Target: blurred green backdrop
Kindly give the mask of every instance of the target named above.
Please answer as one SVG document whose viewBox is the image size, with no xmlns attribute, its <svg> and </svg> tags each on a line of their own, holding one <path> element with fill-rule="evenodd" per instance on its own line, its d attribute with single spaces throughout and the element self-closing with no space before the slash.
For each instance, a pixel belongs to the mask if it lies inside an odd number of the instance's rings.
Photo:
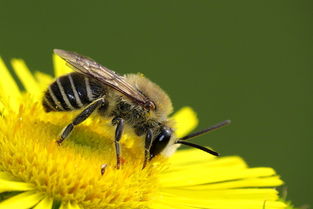
<svg viewBox="0 0 313 209">
<path fill-rule="evenodd" d="M 244 157 L 251 166 L 273 166 L 287 183 L 288 191 L 288 198 L 298 205 L 307 204 L 313 205 L 312 195 L 313 191 L 312 146 L 313 104 L 312 94 L 313 50 L 313 1 L 294 1 L 290 0 L 272 1 L 248 1 L 172 0 L 146 1 L 142 0 L 122 1 L 111 0 L 93 1 L 78 0 L 72 1 L 14 1 L 0 0 L 0 53 L 8 64 L 11 57 L 23 58 L 32 70 L 38 70 L 52 73 L 51 54 L 53 48 L 73 50 L 91 57 L 108 67 L 120 73 L 142 72 L 166 90 L 170 95 L 176 109 L 186 105 L 192 106 L 198 113 L 201 121 L 199 130 L 224 119 L 232 119 L 233 124 L 229 127 L 194 140 L 204 145 L 210 145 L 224 155 L 239 155 Z"/>
</svg>

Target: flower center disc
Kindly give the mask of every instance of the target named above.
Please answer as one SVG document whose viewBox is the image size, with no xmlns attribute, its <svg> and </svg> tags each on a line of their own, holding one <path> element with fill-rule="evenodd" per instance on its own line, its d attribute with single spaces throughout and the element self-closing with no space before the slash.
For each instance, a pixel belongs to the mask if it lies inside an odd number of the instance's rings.
<svg viewBox="0 0 313 209">
<path fill-rule="evenodd" d="M 143 140 L 135 135 L 131 130 L 125 130 L 121 143 L 122 151 L 122 169 L 116 169 L 116 159 L 114 145 L 114 128 L 108 120 L 97 117 L 88 120 L 74 129 L 72 135 L 59 146 L 55 143 L 61 131 L 73 118 L 78 112 L 45 113 L 39 103 L 26 102 L 30 100 L 25 94 L 24 103 L 17 114 L 10 109 L 0 122 L 0 168 L 8 171 L 25 182 L 31 182 L 37 189 L 62 201 L 73 201 L 87 208 L 137 208 L 144 207 L 148 201 L 158 189 L 158 175 L 165 167 L 165 158 L 157 157 L 143 169 Z M 101 165 L 106 165 L 103 176 L 101 174 Z"/>
</svg>

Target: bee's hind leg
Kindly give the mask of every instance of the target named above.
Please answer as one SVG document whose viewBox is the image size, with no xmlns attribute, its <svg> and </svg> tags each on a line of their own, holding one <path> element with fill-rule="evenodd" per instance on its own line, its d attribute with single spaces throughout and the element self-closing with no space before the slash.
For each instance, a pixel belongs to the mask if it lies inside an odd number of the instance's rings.
<svg viewBox="0 0 313 209">
<path fill-rule="evenodd" d="M 112 124 L 115 125 L 116 125 L 115 137 L 114 144 L 115 142 L 116 155 L 117 163 L 116 168 L 119 169 L 120 169 L 121 159 L 121 155 L 120 142 L 119 142 L 121 138 L 124 128 L 124 119 L 120 118 L 115 118 L 112 120 Z"/>
<path fill-rule="evenodd" d="M 60 145 L 69 135 L 72 131 L 74 127 L 75 126 L 81 123 L 87 119 L 97 108 L 98 107 L 105 104 L 106 102 L 104 98 L 100 98 L 94 101 L 90 104 L 77 116 L 75 118 L 71 123 L 64 128 L 60 136 L 59 140 L 57 140 L 57 143 Z"/>
</svg>

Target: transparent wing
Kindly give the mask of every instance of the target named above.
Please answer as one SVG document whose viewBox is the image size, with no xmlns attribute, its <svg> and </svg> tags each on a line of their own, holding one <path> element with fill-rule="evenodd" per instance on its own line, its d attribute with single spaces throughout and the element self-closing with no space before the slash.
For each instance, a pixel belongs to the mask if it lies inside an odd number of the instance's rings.
<svg viewBox="0 0 313 209">
<path fill-rule="evenodd" d="M 58 49 L 54 49 L 54 53 L 62 58 L 75 70 L 90 77 L 94 78 L 103 83 L 113 88 L 147 108 L 151 109 L 154 106 L 152 102 L 130 84 L 126 81 L 124 77 L 119 75 L 118 74 L 99 64 L 90 58 L 80 55 L 76 53 Z"/>
</svg>

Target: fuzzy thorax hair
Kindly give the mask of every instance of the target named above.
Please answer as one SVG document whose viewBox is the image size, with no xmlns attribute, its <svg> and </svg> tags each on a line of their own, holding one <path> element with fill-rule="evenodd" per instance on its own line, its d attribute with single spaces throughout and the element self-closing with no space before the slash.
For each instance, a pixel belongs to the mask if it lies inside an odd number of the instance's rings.
<svg viewBox="0 0 313 209">
<path fill-rule="evenodd" d="M 142 74 L 127 74 L 125 76 L 128 82 L 130 83 L 152 101 L 153 101 L 156 106 L 156 112 L 155 110 L 156 117 L 158 117 L 161 121 L 166 120 L 167 116 L 173 111 L 172 103 L 169 97 L 159 86 L 148 79 Z"/>
</svg>

